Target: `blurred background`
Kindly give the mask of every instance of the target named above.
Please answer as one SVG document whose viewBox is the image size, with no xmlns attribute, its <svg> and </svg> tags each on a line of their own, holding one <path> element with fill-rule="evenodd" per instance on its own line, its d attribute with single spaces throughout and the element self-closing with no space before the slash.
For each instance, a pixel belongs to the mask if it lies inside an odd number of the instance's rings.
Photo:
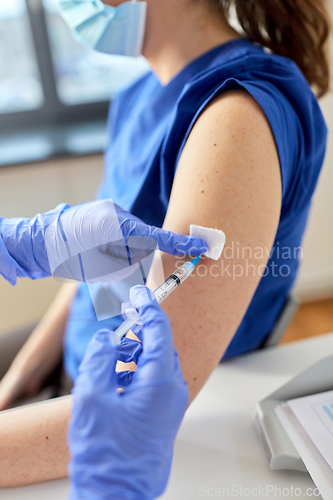
<svg viewBox="0 0 333 500">
<path fill-rule="evenodd" d="M 106 139 L 105 127 L 109 102 L 116 92 L 149 69 L 145 60 L 102 55 L 87 49 L 75 42 L 57 11 L 56 0 L 0 0 L 0 215 L 5 217 L 28 216 L 51 209 L 63 201 L 73 204 L 94 199 L 103 171 L 103 150 Z M 304 243 L 304 259 L 295 291 L 305 302 L 283 340 L 287 341 L 333 330 L 333 137 L 331 135 L 325 163 L 313 204 L 312 212 Z M 59 287 L 59 283 L 51 279 L 34 282 L 21 279 L 16 287 L 12 287 L 0 277 L 0 334 L 38 321 L 48 307 Z M 322 99 L 321 104 L 329 129 L 333 131 L 333 94 Z"/>
</svg>

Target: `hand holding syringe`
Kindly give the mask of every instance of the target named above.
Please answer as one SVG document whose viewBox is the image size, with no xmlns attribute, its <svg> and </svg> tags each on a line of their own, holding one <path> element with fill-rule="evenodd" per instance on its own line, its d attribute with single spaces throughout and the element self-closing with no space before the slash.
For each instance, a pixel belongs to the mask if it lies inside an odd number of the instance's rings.
<svg viewBox="0 0 333 500">
<path fill-rule="evenodd" d="M 179 267 L 176 271 L 170 275 L 164 283 L 154 291 L 154 295 L 156 300 L 159 304 L 165 300 L 177 287 L 187 279 L 194 270 L 196 265 L 200 261 L 200 256 L 192 260 Z M 130 331 L 132 327 L 138 323 L 139 319 L 139 315 L 135 309 L 130 309 L 129 316 L 120 326 L 114 333 L 117 343 L 120 343 L 122 337 L 123 337 Z"/>
</svg>

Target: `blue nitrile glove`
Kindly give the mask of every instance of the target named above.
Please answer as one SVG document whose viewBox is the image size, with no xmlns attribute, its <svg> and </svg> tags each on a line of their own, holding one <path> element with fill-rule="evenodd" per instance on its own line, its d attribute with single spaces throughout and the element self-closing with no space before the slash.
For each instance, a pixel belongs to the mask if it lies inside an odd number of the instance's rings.
<svg viewBox="0 0 333 500">
<path fill-rule="evenodd" d="M 132 329 L 133 333 L 138 337 L 139 341 L 130 338 L 124 337 L 122 338 L 120 343 L 117 347 L 117 360 L 125 363 L 129 363 L 133 362 L 137 365 L 141 355 L 143 351 L 142 336 L 142 332 L 141 328 L 136 325 Z M 133 371 L 122 371 L 117 373 L 117 384 L 118 388 L 126 389 L 131 382 L 135 372 Z"/>
<path fill-rule="evenodd" d="M 142 340 L 143 342 L 142 333 L 142 329 L 140 325 L 134 325 L 131 329 L 137 339 L 131 338 L 134 336 L 126 337 L 128 336 L 122 337 L 120 343 L 117 347 L 117 360 L 127 364 L 133 362 L 137 365 L 143 350 Z M 118 388 L 124 389 L 130 384 L 135 371 L 117 371 L 117 378 Z M 131 312 L 136 308 L 129 302 L 124 302 L 122 305 L 122 313 L 124 320 L 131 316 Z"/>
<path fill-rule="evenodd" d="M 13 285 L 15 285 L 18 277 L 28 277 L 34 279 L 49 277 L 51 273 L 45 243 L 45 232 L 48 226 L 61 217 L 62 213 L 70 207 L 65 204 L 61 204 L 53 210 L 44 214 L 38 214 L 33 219 L 19 218 L 0 218 L 0 243 L 1 247 L 0 274 Z"/>
<path fill-rule="evenodd" d="M 116 344 L 112 332 L 102 331 L 96 334 L 90 344 L 80 368 L 73 392 L 73 407 L 69 433 L 69 441 L 72 458 L 70 466 L 71 488 L 70 500 L 151 500 L 162 494 L 166 487 L 170 472 L 175 437 L 187 407 L 189 398 L 187 386 L 182 374 L 177 353 L 174 348 L 171 328 L 169 320 L 156 301 L 147 301 L 147 293 L 152 297 L 152 292 L 144 287 L 138 286 L 131 289 L 131 302 L 137 309 L 142 321 L 143 353 L 138 363 L 138 368 L 129 387 L 120 395 L 117 391 L 117 378 L 115 372 L 116 356 Z"/>
<path fill-rule="evenodd" d="M 175 255 L 187 254 L 194 256 L 206 252 L 207 244 L 201 239 L 176 234 L 147 225 L 109 200 L 101 200 L 72 207 L 64 204 L 45 214 L 39 214 L 31 219 L 12 218 L 12 219 L 0 218 L 0 274 L 12 284 L 16 283 L 17 277 L 28 277 L 35 279 L 51 276 L 82 282 L 107 281 L 124 278 L 134 264 L 138 264 L 158 247 L 162 251 Z"/>
</svg>

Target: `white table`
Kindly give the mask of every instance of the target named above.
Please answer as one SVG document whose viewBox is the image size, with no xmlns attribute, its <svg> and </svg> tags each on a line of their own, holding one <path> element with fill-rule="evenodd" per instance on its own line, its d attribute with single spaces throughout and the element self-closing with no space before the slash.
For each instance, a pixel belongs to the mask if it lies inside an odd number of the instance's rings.
<svg viewBox="0 0 333 500">
<path fill-rule="evenodd" d="M 321 358 L 333 353 L 333 334 L 258 352 L 224 363 L 215 370 L 205 387 L 190 408 L 183 422 L 176 444 L 173 468 L 169 486 L 162 500 L 191 500 L 203 498 L 295 498 L 295 489 L 300 488 L 302 498 L 308 498 L 307 488 L 316 488 L 307 473 L 288 471 L 272 471 L 269 467 L 262 445 L 253 424 L 254 405 L 293 376 Z M 21 488 L 0 491 L 0 500 L 66 500 L 69 488 L 68 480 L 60 480 L 48 483 Z M 281 493 L 274 488 L 281 488 Z"/>
</svg>

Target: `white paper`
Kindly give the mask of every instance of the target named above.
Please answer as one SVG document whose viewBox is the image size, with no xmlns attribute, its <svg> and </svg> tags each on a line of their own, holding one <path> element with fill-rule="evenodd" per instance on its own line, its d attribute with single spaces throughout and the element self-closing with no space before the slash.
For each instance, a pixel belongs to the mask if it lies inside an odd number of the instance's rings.
<svg viewBox="0 0 333 500">
<path fill-rule="evenodd" d="M 275 408 L 275 412 L 278 418 L 301 457 L 309 473 L 321 494 L 323 500 L 333 500 L 333 472 L 328 465 L 326 461 L 306 433 L 287 404 L 281 404 Z"/>
<path fill-rule="evenodd" d="M 333 471 L 333 391 L 326 392 L 300 398 L 289 400 L 287 404 L 301 425 L 330 467 Z"/>
</svg>

